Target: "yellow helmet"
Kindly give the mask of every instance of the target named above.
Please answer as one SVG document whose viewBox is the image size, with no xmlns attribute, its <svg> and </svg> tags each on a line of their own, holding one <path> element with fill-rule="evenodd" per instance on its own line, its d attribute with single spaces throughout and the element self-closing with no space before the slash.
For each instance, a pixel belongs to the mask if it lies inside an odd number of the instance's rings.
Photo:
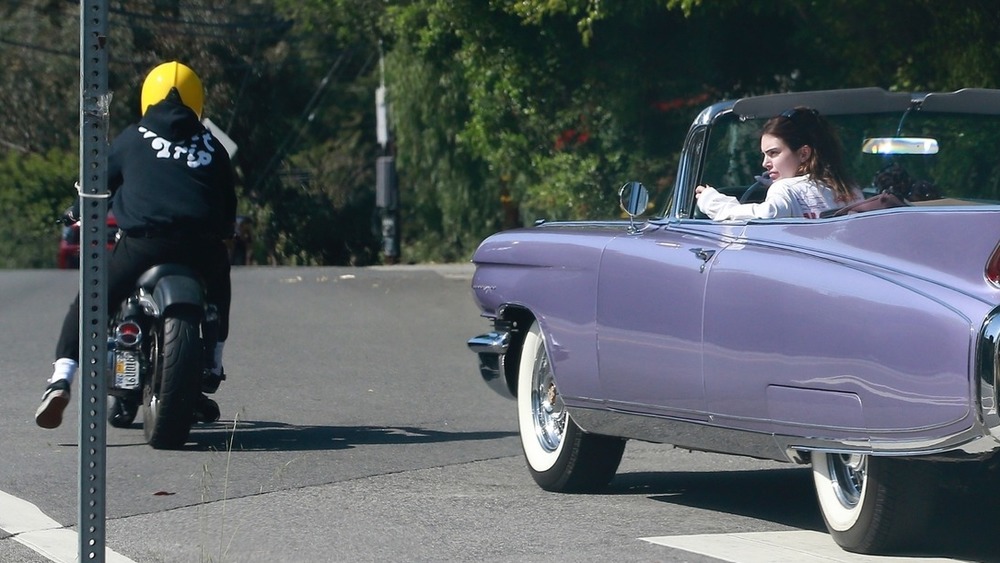
<svg viewBox="0 0 1000 563">
<path fill-rule="evenodd" d="M 204 101 L 204 90 L 201 81 L 195 72 L 189 67 L 181 63 L 173 61 L 161 64 L 153 69 L 147 76 L 143 84 L 141 94 L 141 110 L 144 116 L 148 107 L 164 100 L 171 89 L 176 87 L 183 103 L 194 111 L 200 119 Z"/>
</svg>

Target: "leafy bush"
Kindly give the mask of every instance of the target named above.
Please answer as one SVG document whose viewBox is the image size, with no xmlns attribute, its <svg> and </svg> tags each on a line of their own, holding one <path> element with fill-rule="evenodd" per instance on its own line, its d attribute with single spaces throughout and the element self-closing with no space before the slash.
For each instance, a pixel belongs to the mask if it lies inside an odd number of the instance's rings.
<svg viewBox="0 0 1000 563">
<path fill-rule="evenodd" d="M 0 158 L 0 208 L 5 220 L 0 223 L 0 268 L 49 268 L 55 266 L 60 230 L 55 221 L 74 200 L 76 193 L 73 186 L 78 173 L 78 157 L 76 153 L 53 150 L 43 154 L 8 153 Z"/>
</svg>

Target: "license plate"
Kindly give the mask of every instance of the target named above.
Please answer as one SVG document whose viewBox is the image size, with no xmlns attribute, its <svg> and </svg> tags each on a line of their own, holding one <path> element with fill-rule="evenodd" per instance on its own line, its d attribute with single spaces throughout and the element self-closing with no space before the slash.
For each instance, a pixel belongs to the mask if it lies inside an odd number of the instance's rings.
<svg viewBox="0 0 1000 563">
<path fill-rule="evenodd" d="M 137 352 L 122 350 L 117 350 L 115 354 L 114 382 L 113 384 L 114 388 L 131 390 L 139 388 L 140 383 L 139 372 L 139 358 Z"/>
</svg>

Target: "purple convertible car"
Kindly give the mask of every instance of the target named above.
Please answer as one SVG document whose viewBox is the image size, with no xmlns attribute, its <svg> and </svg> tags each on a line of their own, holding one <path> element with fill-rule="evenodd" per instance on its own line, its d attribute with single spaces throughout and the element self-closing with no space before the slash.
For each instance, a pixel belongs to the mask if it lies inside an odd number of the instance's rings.
<svg viewBox="0 0 1000 563">
<path fill-rule="evenodd" d="M 553 491 L 586 491 L 606 486 L 614 476 L 628 438 L 687 448 L 811 465 L 821 512 L 832 536 L 845 550 L 879 554 L 903 548 L 925 531 L 932 511 L 931 479 L 949 478 L 961 464 L 976 464 L 997 488 L 1000 421 L 997 414 L 1000 328 L 1000 91 L 969 89 L 948 93 L 901 93 L 869 88 L 759 96 L 714 104 L 699 113 L 685 140 L 675 183 L 658 215 L 640 220 L 651 198 L 640 182 L 627 182 L 619 194 L 630 221 L 538 222 L 534 227 L 498 233 L 486 239 L 475 253 L 474 298 L 494 329 L 467 343 L 478 356 L 481 375 L 492 388 L 515 399 L 522 446 L 531 475 L 542 488 Z M 815 219 L 784 219 L 717 222 L 700 216 L 694 203 L 695 187 L 704 182 L 745 201 L 761 201 L 766 189 L 753 179 L 760 171 L 759 133 L 764 120 L 798 106 L 814 107 L 837 127 L 852 176 L 870 198 L 891 191 L 901 206 Z"/>
</svg>

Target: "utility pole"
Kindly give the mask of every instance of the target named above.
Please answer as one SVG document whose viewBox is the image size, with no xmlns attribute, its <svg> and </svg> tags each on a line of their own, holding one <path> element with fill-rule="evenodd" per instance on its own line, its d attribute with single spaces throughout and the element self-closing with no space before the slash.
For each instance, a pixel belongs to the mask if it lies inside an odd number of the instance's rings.
<svg viewBox="0 0 1000 563">
<path fill-rule="evenodd" d="M 81 213 L 80 315 L 79 414 L 79 468 L 78 511 L 79 561 L 105 562 L 106 521 L 106 405 L 107 329 L 106 217 L 108 209 L 107 171 L 109 94 L 108 89 L 107 22 L 108 0 L 81 0 L 80 8 L 80 148 L 78 189 Z"/>
<path fill-rule="evenodd" d="M 377 140 L 382 150 L 376 162 L 376 206 L 379 212 L 384 260 L 388 264 L 398 263 L 400 254 L 399 243 L 400 239 L 399 224 L 399 191 L 394 158 L 394 149 L 389 122 L 389 110 L 385 82 L 384 59 L 380 44 L 380 85 L 376 91 L 376 130 Z"/>
</svg>

